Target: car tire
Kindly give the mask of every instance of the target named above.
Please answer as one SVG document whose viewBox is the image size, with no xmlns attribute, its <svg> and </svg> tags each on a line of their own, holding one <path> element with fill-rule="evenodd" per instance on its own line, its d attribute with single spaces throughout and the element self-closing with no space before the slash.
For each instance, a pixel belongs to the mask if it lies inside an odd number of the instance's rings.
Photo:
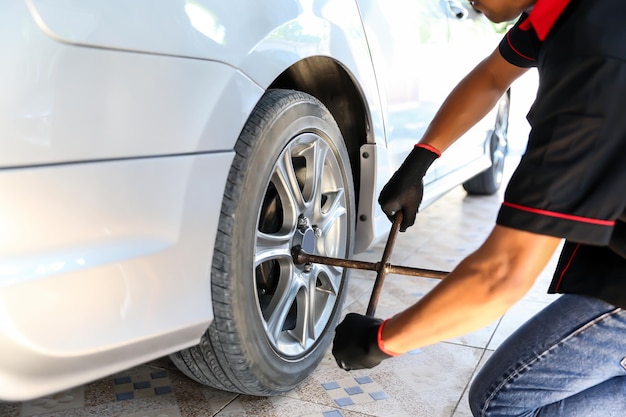
<svg viewBox="0 0 626 417">
<path fill-rule="evenodd" d="M 491 166 L 486 170 L 480 173 L 463 183 L 463 187 L 469 195 L 491 195 L 496 193 L 500 188 L 502 184 L 505 160 L 508 152 L 508 123 L 510 104 L 510 92 L 508 91 L 499 102 L 495 127 L 490 133 L 489 138 L 489 149 L 491 161 Z"/>
<path fill-rule="evenodd" d="M 236 155 L 232 164 L 224 196 L 213 258 L 211 277 L 214 320 L 198 345 L 171 355 L 173 361 L 183 373 L 202 383 L 219 389 L 251 395 L 278 395 L 294 388 L 315 369 L 327 351 L 340 315 L 347 286 L 347 270 L 325 265 L 296 265 L 291 256 L 292 247 L 300 245 L 308 252 L 329 256 L 350 258 L 352 254 L 355 217 L 354 188 L 348 153 L 340 131 L 331 114 L 319 100 L 307 94 L 291 90 L 269 90 L 259 102 L 244 127 L 235 147 Z"/>
</svg>

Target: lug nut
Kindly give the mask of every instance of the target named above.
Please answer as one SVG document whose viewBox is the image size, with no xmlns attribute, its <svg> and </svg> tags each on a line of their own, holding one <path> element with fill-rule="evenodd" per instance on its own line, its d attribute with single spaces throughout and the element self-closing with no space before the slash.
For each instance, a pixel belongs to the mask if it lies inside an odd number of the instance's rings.
<svg viewBox="0 0 626 417">
<path fill-rule="evenodd" d="M 313 226 L 313 231 L 316 238 L 320 238 L 322 235 L 323 234 L 322 229 L 317 226 Z"/>
<path fill-rule="evenodd" d="M 310 228 L 310 221 L 307 217 L 301 216 L 298 219 L 297 227 L 301 230 L 306 230 L 309 226 Z"/>
<path fill-rule="evenodd" d="M 306 263 L 303 267 L 304 272 L 307 273 L 311 272 L 313 268 L 313 265 L 310 263 Z"/>
</svg>

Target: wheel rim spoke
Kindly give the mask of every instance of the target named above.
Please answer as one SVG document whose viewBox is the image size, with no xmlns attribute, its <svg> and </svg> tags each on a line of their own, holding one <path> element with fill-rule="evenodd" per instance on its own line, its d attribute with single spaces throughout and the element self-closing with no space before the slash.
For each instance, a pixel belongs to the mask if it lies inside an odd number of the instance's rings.
<svg viewBox="0 0 626 417">
<path fill-rule="evenodd" d="M 296 298 L 300 286 L 295 281 L 286 278 L 281 279 L 276 293 L 272 298 L 270 305 L 265 309 L 264 313 L 269 334 L 270 334 L 274 342 L 278 342 L 281 337 L 285 322 L 291 306 Z"/>
<path fill-rule="evenodd" d="M 297 342 L 300 344 L 301 348 L 306 348 L 310 339 L 309 334 L 311 333 L 309 328 L 311 323 L 312 313 L 309 306 L 310 304 L 307 298 L 307 294 L 310 291 L 302 289 L 297 295 L 296 301 L 297 303 L 298 313 L 296 320 L 294 329 L 289 331 L 289 335 Z"/>
<path fill-rule="evenodd" d="M 304 209 L 306 204 L 303 194 L 298 185 L 297 175 L 289 152 L 285 152 L 279 160 L 278 160 L 272 180 L 276 187 L 281 198 L 288 203 L 296 210 L 300 211 Z"/>
<path fill-rule="evenodd" d="M 338 295 L 340 288 L 340 280 L 330 279 L 326 279 L 324 283 L 327 284 L 322 287 L 315 287 L 317 292 L 324 295 L 336 297 Z M 337 269 L 343 269 L 341 268 L 325 265 L 318 265 L 319 270 L 323 273 L 328 277 L 332 277 L 338 274 Z"/>
<path fill-rule="evenodd" d="M 324 173 L 326 158 L 329 148 L 321 141 L 317 141 L 314 148 L 312 164 L 313 168 L 309 171 L 312 178 L 307 178 L 307 182 L 313 184 L 311 192 L 311 199 L 314 203 L 313 209 L 314 209 L 313 215 L 315 216 L 321 204 L 323 184 L 322 185 L 320 179 L 324 180 Z"/>
<path fill-rule="evenodd" d="M 257 230 L 256 235 L 255 267 L 262 263 L 272 259 L 283 258 L 291 258 L 290 247 L 290 239 L 293 233 L 275 235 L 275 234 L 264 233 Z"/>
<path fill-rule="evenodd" d="M 343 218 L 347 213 L 345 206 L 344 190 L 341 189 L 335 192 L 325 194 L 331 203 L 325 205 L 329 206 L 321 215 L 321 225 L 320 225 L 325 235 L 336 223 L 336 222 Z"/>
</svg>

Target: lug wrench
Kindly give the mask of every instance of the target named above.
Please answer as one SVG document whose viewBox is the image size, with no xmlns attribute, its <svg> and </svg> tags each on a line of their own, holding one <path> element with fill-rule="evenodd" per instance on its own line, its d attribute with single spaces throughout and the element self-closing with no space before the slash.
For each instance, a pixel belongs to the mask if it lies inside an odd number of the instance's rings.
<svg viewBox="0 0 626 417">
<path fill-rule="evenodd" d="M 381 261 L 376 263 L 370 262 L 351 260 L 308 254 L 302 250 L 300 246 L 295 246 L 292 250 L 292 257 L 295 264 L 315 263 L 334 266 L 356 269 L 376 271 L 377 275 L 374 284 L 366 312 L 366 316 L 374 316 L 376 308 L 382 288 L 383 282 L 387 274 L 391 273 L 403 275 L 441 279 L 445 278 L 448 274 L 448 272 L 427 269 L 408 267 L 393 265 L 388 262 L 402 221 L 402 213 L 398 212 L 395 216 L 382 256 Z"/>
</svg>

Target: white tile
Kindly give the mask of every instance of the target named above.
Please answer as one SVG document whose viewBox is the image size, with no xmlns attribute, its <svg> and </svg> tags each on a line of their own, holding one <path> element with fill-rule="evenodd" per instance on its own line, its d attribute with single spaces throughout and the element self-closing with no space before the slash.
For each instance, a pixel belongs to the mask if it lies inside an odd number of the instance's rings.
<svg viewBox="0 0 626 417">
<path fill-rule="evenodd" d="M 490 324 L 470 333 L 454 338 L 446 340 L 446 342 L 458 344 L 480 348 L 486 348 L 493 336 L 495 331 L 498 326 L 500 319 L 498 319 Z"/>
<path fill-rule="evenodd" d="M 313 402 L 339 408 L 343 411 L 351 411 L 381 417 L 399 416 L 450 417 L 482 354 L 482 350 L 448 343 L 440 343 L 394 358 L 383 361 L 380 365 L 372 369 L 347 372 L 338 368 L 330 356 L 323 361 L 323 365 L 297 389 L 287 395 L 300 401 Z M 367 402 L 356 393 L 352 404 L 340 405 L 335 402 L 338 398 L 349 397 L 341 391 L 352 378 L 371 378 L 371 385 L 366 382 L 362 387 L 365 394 L 380 390 L 381 399 Z"/>
<path fill-rule="evenodd" d="M 492 351 L 484 351 L 483 355 L 470 380 L 452 416 L 453 417 L 473 417 L 469 405 L 469 399 L 468 395 L 470 386 L 476 375 L 493 353 Z"/>
<path fill-rule="evenodd" d="M 67 410 L 83 408 L 85 404 L 84 397 L 84 387 L 82 386 L 68 390 L 55 394 L 46 396 L 30 401 L 23 403 L 21 409 L 21 417 L 27 417 L 51 413 L 58 413 Z"/>
<path fill-rule="evenodd" d="M 502 318 L 489 343 L 487 348 L 494 351 L 503 341 L 520 327 L 524 323 L 548 305 L 550 303 L 528 300 L 521 300 L 512 307 L 509 310 Z"/>
<path fill-rule="evenodd" d="M 169 407 L 163 409 L 151 410 L 129 414 L 125 414 L 119 417 L 181 417 L 180 411 L 179 411 L 178 407 Z"/>
</svg>

